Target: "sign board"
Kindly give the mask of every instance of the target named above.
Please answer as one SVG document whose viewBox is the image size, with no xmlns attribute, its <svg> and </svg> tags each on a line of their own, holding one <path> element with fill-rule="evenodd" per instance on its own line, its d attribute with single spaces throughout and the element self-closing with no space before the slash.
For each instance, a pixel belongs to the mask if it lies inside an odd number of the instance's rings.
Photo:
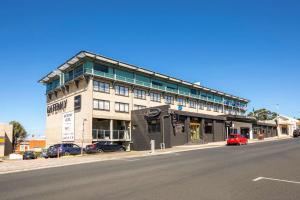
<svg viewBox="0 0 300 200">
<path fill-rule="evenodd" d="M 55 103 L 51 105 L 47 106 L 47 113 L 50 114 L 54 112 L 55 112 L 65 109 L 67 105 L 67 100 L 63 100 L 63 101 L 56 103 Z"/>
<path fill-rule="evenodd" d="M 64 113 L 62 119 L 63 120 L 62 127 L 62 141 L 65 142 L 70 142 L 75 140 L 74 120 L 74 112 L 66 112 L 68 113 Z"/>
<path fill-rule="evenodd" d="M 5 137 L 0 137 L 0 145 L 4 145 L 5 143 Z"/>
<path fill-rule="evenodd" d="M 182 111 L 183 107 L 182 105 L 178 105 L 178 110 L 181 111 Z"/>
</svg>

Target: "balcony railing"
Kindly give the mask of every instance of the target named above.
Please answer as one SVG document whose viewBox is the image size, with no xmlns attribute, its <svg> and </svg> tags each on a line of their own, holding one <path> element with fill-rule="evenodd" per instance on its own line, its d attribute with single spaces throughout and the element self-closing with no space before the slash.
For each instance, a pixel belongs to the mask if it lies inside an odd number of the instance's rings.
<svg viewBox="0 0 300 200">
<path fill-rule="evenodd" d="M 71 80 L 85 73 L 87 74 L 94 75 L 113 80 L 115 80 L 137 85 L 153 89 L 171 93 L 176 94 L 182 95 L 188 97 L 189 97 L 208 102 L 222 104 L 222 105 L 234 107 L 246 110 L 246 108 L 244 107 L 240 107 L 228 102 L 227 100 L 210 98 L 206 96 L 202 96 L 201 94 L 193 94 L 187 91 L 182 91 L 164 86 L 155 85 L 150 82 L 146 82 L 139 80 L 126 77 L 118 75 L 112 73 L 108 73 L 91 69 L 83 69 L 74 74 L 70 77 L 66 74 L 65 73 L 65 78 L 64 82 L 70 81 Z M 59 85 L 55 86 L 54 88 L 54 86 L 47 88 L 47 92 L 48 92 L 54 89 Z"/>
<path fill-rule="evenodd" d="M 97 129 L 93 129 L 92 135 L 93 139 L 93 141 L 131 141 L 131 137 L 130 132 L 129 130 L 107 130 Z"/>
</svg>

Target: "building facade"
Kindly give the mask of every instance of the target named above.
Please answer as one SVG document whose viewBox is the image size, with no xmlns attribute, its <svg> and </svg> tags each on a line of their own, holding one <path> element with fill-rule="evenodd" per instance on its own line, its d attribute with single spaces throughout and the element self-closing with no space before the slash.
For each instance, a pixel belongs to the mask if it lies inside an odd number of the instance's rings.
<svg viewBox="0 0 300 200">
<path fill-rule="evenodd" d="M 293 136 L 293 131 L 297 129 L 299 121 L 293 118 L 281 115 L 280 115 L 275 119 L 276 121 L 278 126 L 277 127 L 279 136 L 287 135 L 289 136 Z"/>
<path fill-rule="evenodd" d="M 0 158 L 9 155 L 11 152 L 12 154 L 13 148 L 12 144 L 13 138 L 13 126 L 9 124 L 1 123 L 0 124 Z"/>
<path fill-rule="evenodd" d="M 132 124 L 132 111 L 136 110 L 167 105 L 172 110 L 205 116 L 219 120 L 220 116 L 228 114 L 240 116 L 245 114 L 249 100 L 222 92 L 158 73 L 102 56 L 87 52 L 80 52 L 39 81 L 46 85 L 47 108 L 46 121 L 46 130 L 47 146 L 60 142 L 74 142 L 80 144 L 87 144 L 96 141 L 102 141 L 121 142 L 128 145 L 132 142 L 131 134 Z"/>
<path fill-rule="evenodd" d="M 29 138 L 31 139 L 26 139 L 18 144 L 15 151 L 18 152 L 32 151 L 37 152 L 41 152 L 46 146 L 46 141 L 45 139 L 35 138 Z"/>
</svg>

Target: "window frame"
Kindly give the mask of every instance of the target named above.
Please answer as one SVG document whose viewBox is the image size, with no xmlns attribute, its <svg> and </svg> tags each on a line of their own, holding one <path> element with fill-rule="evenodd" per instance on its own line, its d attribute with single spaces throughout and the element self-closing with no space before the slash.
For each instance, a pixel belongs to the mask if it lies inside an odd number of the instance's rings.
<svg viewBox="0 0 300 200">
<path fill-rule="evenodd" d="M 100 92 L 109 94 L 110 92 L 110 83 L 100 81 L 94 80 L 93 83 L 93 90 L 97 92 Z M 101 90 L 102 87 L 101 86 L 102 83 L 104 86 L 104 90 Z M 96 82 L 96 87 L 95 85 Z M 107 86 L 109 87 L 106 87 Z"/>
<path fill-rule="evenodd" d="M 189 100 L 189 107 L 192 108 L 197 109 L 197 101 L 193 100 Z M 193 102 L 193 107 L 191 103 L 191 102 Z"/>
<path fill-rule="evenodd" d="M 105 100 L 101 99 L 93 99 L 93 109 L 95 110 L 110 111 L 110 101 Z M 100 102 L 103 102 L 103 108 L 100 108 Z M 97 101 L 97 105 L 98 105 L 96 109 L 95 106 L 95 101 Z M 108 104 L 108 109 L 106 109 L 106 103 L 108 103 L 107 106 Z"/>
<path fill-rule="evenodd" d="M 139 99 L 146 100 L 146 91 L 141 89 L 134 89 L 134 98 Z"/>
<path fill-rule="evenodd" d="M 129 95 L 129 87 L 128 87 L 121 85 L 115 85 L 115 94 L 120 96 L 124 96 L 128 97 Z M 124 94 L 123 94 L 119 91 L 122 91 L 121 88 L 124 88 Z M 118 90 L 117 88 L 118 86 Z"/>
<path fill-rule="evenodd" d="M 129 103 L 117 102 L 115 102 L 115 112 L 125 113 L 129 113 Z M 122 110 L 121 109 L 121 105 L 124 106 L 124 111 Z M 117 104 L 118 106 L 118 111 L 117 108 Z M 126 109 L 126 105 L 127 107 L 127 112 Z"/>
<path fill-rule="evenodd" d="M 169 95 L 165 95 L 165 103 L 170 105 L 174 105 L 174 96 Z"/>
<path fill-rule="evenodd" d="M 150 101 L 155 102 L 161 102 L 161 94 L 160 93 L 150 92 Z M 155 98 L 156 97 L 158 98 Z"/>
</svg>

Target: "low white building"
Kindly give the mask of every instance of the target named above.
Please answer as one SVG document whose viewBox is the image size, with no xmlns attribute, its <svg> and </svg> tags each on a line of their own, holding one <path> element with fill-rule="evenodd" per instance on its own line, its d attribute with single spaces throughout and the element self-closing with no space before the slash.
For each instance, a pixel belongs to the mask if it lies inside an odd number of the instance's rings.
<svg viewBox="0 0 300 200">
<path fill-rule="evenodd" d="M 277 123 L 277 125 L 278 135 L 280 136 L 287 135 L 291 136 L 293 135 L 293 131 L 296 130 L 299 122 L 300 121 L 293 118 L 281 115 L 280 115 L 275 119 Z"/>
</svg>

